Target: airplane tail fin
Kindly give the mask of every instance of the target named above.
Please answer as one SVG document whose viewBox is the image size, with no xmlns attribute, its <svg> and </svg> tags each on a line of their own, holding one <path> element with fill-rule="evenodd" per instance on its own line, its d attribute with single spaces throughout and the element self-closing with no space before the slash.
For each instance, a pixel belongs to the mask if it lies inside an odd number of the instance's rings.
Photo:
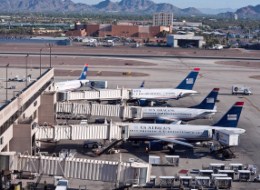
<svg viewBox="0 0 260 190">
<path fill-rule="evenodd" d="M 139 88 L 144 88 L 145 82 L 146 81 L 142 81 L 142 82 Z"/>
<path fill-rule="evenodd" d="M 196 80 L 199 72 L 200 70 L 200 68 L 194 68 L 193 71 L 190 72 L 187 76 L 176 88 L 177 89 L 181 89 L 192 90 Z"/>
<path fill-rule="evenodd" d="M 79 79 L 80 80 L 85 80 L 87 78 L 88 64 L 85 64 L 82 71 L 80 76 Z"/>
<path fill-rule="evenodd" d="M 240 116 L 244 103 L 245 102 L 236 102 L 222 118 L 215 124 L 213 126 L 230 127 L 237 127 L 237 126 Z"/>
<path fill-rule="evenodd" d="M 207 109 L 212 110 L 214 109 L 217 98 L 219 92 L 219 88 L 214 88 L 205 98 L 201 103 L 195 106 L 190 107 L 190 108 L 203 109 Z"/>
</svg>

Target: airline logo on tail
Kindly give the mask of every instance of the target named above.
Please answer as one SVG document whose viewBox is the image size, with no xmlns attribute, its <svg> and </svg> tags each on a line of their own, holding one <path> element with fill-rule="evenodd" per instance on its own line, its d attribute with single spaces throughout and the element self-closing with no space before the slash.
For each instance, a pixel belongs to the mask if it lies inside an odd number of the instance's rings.
<svg viewBox="0 0 260 190">
<path fill-rule="evenodd" d="M 186 80 L 186 84 L 193 84 L 194 82 L 193 78 L 187 78 Z"/>
<path fill-rule="evenodd" d="M 215 102 L 214 98 L 206 98 L 206 103 L 215 103 Z"/>
<path fill-rule="evenodd" d="M 237 114 L 228 114 L 227 116 L 227 120 L 232 121 L 236 121 L 237 119 Z"/>
</svg>

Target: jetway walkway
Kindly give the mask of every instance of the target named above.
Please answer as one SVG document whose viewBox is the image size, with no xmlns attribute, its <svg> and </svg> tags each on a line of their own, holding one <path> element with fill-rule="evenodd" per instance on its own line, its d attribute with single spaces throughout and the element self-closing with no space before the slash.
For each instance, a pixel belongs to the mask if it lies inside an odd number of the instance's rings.
<svg viewBox="0 0 260 190">
<path fill-rule="evenodd" d="M 130 98 L 131 90 L 129 89 L 119 88 L 117 89 L 101 89 L 88 91 L 72 92 L 74 91 L 58 92 L 57 95 L 57 101 L 67 101 L 86 100 L 97 100 L 101 101 L 106 100 L 127 100 Z"/>
<path fill-rule="evenodd" d="M 58 141 L 63 139 L 72 140 L 94 140 L 92 139 L 98 140 L 96 139 L 105 140 L 113 140 L 126 139 L 128 138 L 127 134 L 128 128 L 127 126 L 119 123 L 112 123 L 112 120 L 110 123 L 106 124 L 96 124 L 80 125 L 58 126 L 60 125 L 54 126 L 40 126 L 36 127 L 36 131 L 35 136 L 36 140 L 47 140 Z"/>
<path fill-rule="evenodd" d="M 71 118 L 72 117 L 76 116 L 80 118 L 82 116 L 84 118 L 92 116 L 114 117 L 117 117 L 123 119 L 141 119 L 142 117 L 142 108 L 140 107 L 131 106 L 115 105 L 95 104 L 87 102 L 83 103 L 67 102 L 57 102 L 56 107 L 56 113 L 57 113 L 59 117 L 66 116 L 67 118 L 69 114 Z"/>
<path fill-rule="evenodd" d="M 62 176 L 66 178 L 71 178 L 87 180 L 91 180 L 109 182 L 121 183 L 129 179 L 136 179 L 140 184 L 144 184 L 149 181 L 151 169 L 151 165 L 147 163 L 139 163 L 135 162 L 133 163 L 117 161 L 96 160 L 92 159 L 77 158 L 73 158 L 67 157 L 65 158 L 49 156 L 37 156 L 18 154 L 14 152 L 5 152 L 0 154 L 0 160 L 5 160 L 7 161 L 1 164 L 1 169 L 12 171 L 16 170 L 19 171 L 26 171 L 43 175 L 47 175 Z"/>
</svg>

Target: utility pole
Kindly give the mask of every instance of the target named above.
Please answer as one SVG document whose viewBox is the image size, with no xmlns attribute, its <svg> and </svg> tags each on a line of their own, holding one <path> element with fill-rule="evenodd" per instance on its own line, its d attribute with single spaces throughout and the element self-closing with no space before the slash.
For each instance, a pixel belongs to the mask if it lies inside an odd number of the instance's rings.
<svg viewBox="0 0 260 190">
<path fill-rule="evenodd" d="M 6 102 L 8 102 L 8 72 L 9 62 L 6 66 Z"/>
<path fill-rule="evenodd" d="M 50 68 L 52 68 L 52 62 L 51 58 L 52 48 L 53 44 L 49 43 L 50 53 Z"/>
<path fill-rule="evenodd" d="M 26 82 L 25 80 L 26 84 L 26 88 L 28 85 L 28 73 L 27 69 L 28 67 L 28 59 L 29 55 L 27 52 L 26 59 L 26 73 L 25 78 Z"/>
<path fill-rule="evenodd" d="M 42 63 L 41 56 L 43 48 L 41 48 L 40 51 L 40 77 L 41 75 L 41 67 Z"/>
</svg>

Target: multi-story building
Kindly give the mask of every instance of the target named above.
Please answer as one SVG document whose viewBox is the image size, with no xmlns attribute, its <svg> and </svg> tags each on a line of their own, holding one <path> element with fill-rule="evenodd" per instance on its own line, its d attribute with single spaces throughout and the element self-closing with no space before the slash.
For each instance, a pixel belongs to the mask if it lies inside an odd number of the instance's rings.
<svg viewBox="0 0 260 190">
<path fill-rule="evenodd" d="M 153 26 L 171 26 L 173 21 L 173 14 L 171 13 L 166 13 L 160 12 L 162 13 L 155 13 L 153 16 Z"/>
<path fill-rule="evenodd" d="M 158 36 L 162 31 L 171 32 L 170 27 L 164 26 L 152 26 L 132 25 L 120 25 L 102 24 L 89 24 L 85 26 L 87 33 L 90 36 L 98 37 L 115 36 L 129 38 L 152 38 Z"/>
</svg>

